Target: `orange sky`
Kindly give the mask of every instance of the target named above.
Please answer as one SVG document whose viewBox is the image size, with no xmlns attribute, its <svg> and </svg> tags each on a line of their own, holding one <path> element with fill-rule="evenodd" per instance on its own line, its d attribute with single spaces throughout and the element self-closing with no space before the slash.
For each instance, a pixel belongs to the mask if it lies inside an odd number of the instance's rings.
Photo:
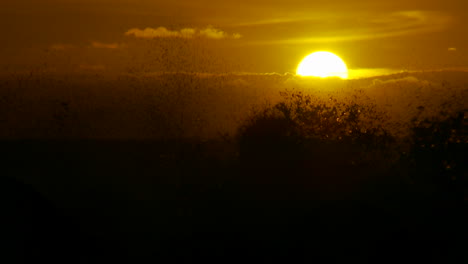
<svg viewBox="0 0 468 264">
<path fill-rule="evenodd" d="M 281 73 L 294 71 L 300 59 L 309 53 L 318 50 L 326 50 L 334 52 L 341 56 L 351 68 L 439 69 L 443 68 L 468 67 L 468 2 L 464 0 L 431 1 L 421 0 L 366 1 L 330 0 L 292 0 L 288 1 L 268 0 L 196 0 L 161 1 L 155 0 L 2 0 L 0 11 L 0 29 L 2 33 L 2 40 L 0 45 L 1 67 L 14 69 L 33 66 L 45 68 L 96 71 L 107 69 L 118 70 L 213 72 L 276 72 Z"/>
</svg>

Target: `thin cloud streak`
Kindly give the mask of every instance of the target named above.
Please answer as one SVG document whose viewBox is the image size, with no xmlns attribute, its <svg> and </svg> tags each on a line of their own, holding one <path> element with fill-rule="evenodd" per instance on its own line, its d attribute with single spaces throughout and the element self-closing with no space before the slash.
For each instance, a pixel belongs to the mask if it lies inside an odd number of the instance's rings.
<svg viewBox="0 0 468 264">
<path fill-rule="evenodd" d="M 277 19 L 260 21 L 249 23 L 241 24 L 240 27 L 257 26 L 265 26 L 281 24 L 287 25 L 292 23 L 301 25 L 314 24 L 316 28 L 324 29 L 319 32 L 309 32 L 308 35 L 315 35 L 312 37 L 303 37 L 255 41 L 251 41 L 247 44 L 255 45 L 282 44 L 296 44 L 319 43 L 342 42 L 395 37 L 441 31 L 449 27 L 452 21 L 451 17 L 445 13 L 415 10 L 413 11 L 403 11 L 390 13 L 386 15 L 371 16 L 360 20 L 359 26 L 354 26 L 335 28 L 327 28 L 326 24 L 331 18 L 315 19 Z M 344 15 L 340 17 L 333 16 L 332 20 L 336 21 L 343 20 L 343 21 L 352 20 L 349 16 Z M 325 25 L 323 27 L 319 26 L 321 22 Z M 347 23 L 335 23 L 341 25 Z"/>
<path fill-rule="evenodd" d="M 91 47 L 93 48 L 102 49 L 119 49 L 123 47 L 123 45 L 118 43 L 104 43 L 96 41 L 94 41 L 91 43 Z"/>
<path fill-rule="evenodd" d="M 238 39 L 242 37 L 239 33 L 230 34 L 216 28 L 209 26 L 203 29 L 191 28 L 184 28 L 180 30 L 170 30 L 164 27 L 152 28 L 148 27 L 144 29 L 134 28 L 129 30 L 124 34 L 127 36 L 131 36 L 137 38 L 149 39 L 162 38 L 178 38 L 191 39 L 196 38 L 219 39 Z"/>
</svg>

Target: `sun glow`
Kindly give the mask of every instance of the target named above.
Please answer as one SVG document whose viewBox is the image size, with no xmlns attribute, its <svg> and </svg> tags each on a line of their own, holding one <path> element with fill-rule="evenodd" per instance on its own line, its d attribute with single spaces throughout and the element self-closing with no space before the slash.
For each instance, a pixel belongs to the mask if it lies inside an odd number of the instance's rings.
<svg viewBox="0 0 468 264">
<path fill-rule="evenodd" d="M 348 79 L 348 70 L 346 65 L 344 61 L 339 57 L 331 52 L 319 51 L 320 52 L 315 52 L 305 57 L 298 66 L 296 74 L 301 76 L 322 77 L 320 78 L 333 77 L 338 77 L 344 79 Z"/>
</svg>

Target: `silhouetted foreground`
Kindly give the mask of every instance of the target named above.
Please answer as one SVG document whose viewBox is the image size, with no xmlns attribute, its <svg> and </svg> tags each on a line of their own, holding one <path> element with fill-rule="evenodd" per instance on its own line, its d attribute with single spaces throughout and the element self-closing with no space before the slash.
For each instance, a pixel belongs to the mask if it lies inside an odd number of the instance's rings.
<svg viewBox="0 0 468 264">
<path fill-rule="evenodd" d="M 461 189 L 456 195 L 436 180 L 407 182 L 393 172 L 384 172 L 375 167 L 344 167 L 332 158 L 336 153 L 320 153 L 326 157 L 307 167 L 292 166 L 298 159 L 288 160 L 287 156 L 277 160 L 252 164 L 238 157 L 237 150 L 225 142 L 189 142 L 43 141 L 2 142 L 2 190 L 6 237 L 9 242 L 2 257 L 10 263 L 20 260 L 27 262 L 45 261 L 49 263 L 103 263 L 119 262 L 136 263 L 148 260 L 167 262 L 236 262 L 249 260 L 276 262 L 315 262 L 355 261 L 375 263 L 388 263 L 398 261 L 457 263 L 466 257 L 466 202 Z M 431 162 L 413 166 L 411 173 L 418 178 L 426 175 L 425 166 L 436 166 L 438 156 L 430 155 Z M 419 148 L 415 153 L 417 159 L 427 159 Z M 460 176 L 466 176 L 466 166 Z M 426 171 L 438 175 L 432 168 Z"/>
<path fill-rule="evenodd" d="M 229 263 L 254 262 L 296 263 L 327 262 L 389 263 L 412 262 L 466 263 L 468 209 L 467 156 L 468 115 L 466 109 L 443 108 L 434 119 L 423 115 L 424 106 L 417 107 L 417 114 L 404 129 L 394 128 L 386 114 L 375 105 L 361 103 L 357 97 L 340 101 L 331 97 L 324 100 L 295 91 L 282 93 L 284 101 L 257 111 L 244 122 L 235 136 L 226 136 L 218 140 L 183 139 L 184 133 L 175 133 L 173 139 L 120 141 L 112 140 L 13 140 L 0 142 L 2 174 L 1 178 L 4 240 L 8 246 L 2 248 L 2 262 L 89 263 L 204 262 Z M 84 126 L 89 132 L 102 123 L 86 119 L 77 122 L 66 115 L 57 115 L 54 120 L 62 128 L 49 135 L 91 136 L 71 128 Z M 153 125 L 166 132 L 160 118 Z M 162 111 L 157 114 L 168 119 L 173 118 Z M 16 121 L 13 114 L 7 120 Z"/>
</svg>

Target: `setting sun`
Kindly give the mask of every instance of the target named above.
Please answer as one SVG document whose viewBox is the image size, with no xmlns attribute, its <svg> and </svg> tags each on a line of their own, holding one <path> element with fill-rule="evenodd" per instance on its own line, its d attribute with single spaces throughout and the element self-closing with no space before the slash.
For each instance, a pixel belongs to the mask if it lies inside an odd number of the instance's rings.
<svg viewBox="0 0 468 264">
<path fill-rule="evenodd" d="M 297 75 L 303 76 L 320 77 L 324 78 L 329 77 L 337 77 L 345 79 L 348 78 L 348 71 L 347 67 L 345 63 L 341 58 L 334 54 L 330 52 L 321 51 L 319 52 L 315 52 L 307 56 L 302 60 L 297 69 Z"/>
</svg>

